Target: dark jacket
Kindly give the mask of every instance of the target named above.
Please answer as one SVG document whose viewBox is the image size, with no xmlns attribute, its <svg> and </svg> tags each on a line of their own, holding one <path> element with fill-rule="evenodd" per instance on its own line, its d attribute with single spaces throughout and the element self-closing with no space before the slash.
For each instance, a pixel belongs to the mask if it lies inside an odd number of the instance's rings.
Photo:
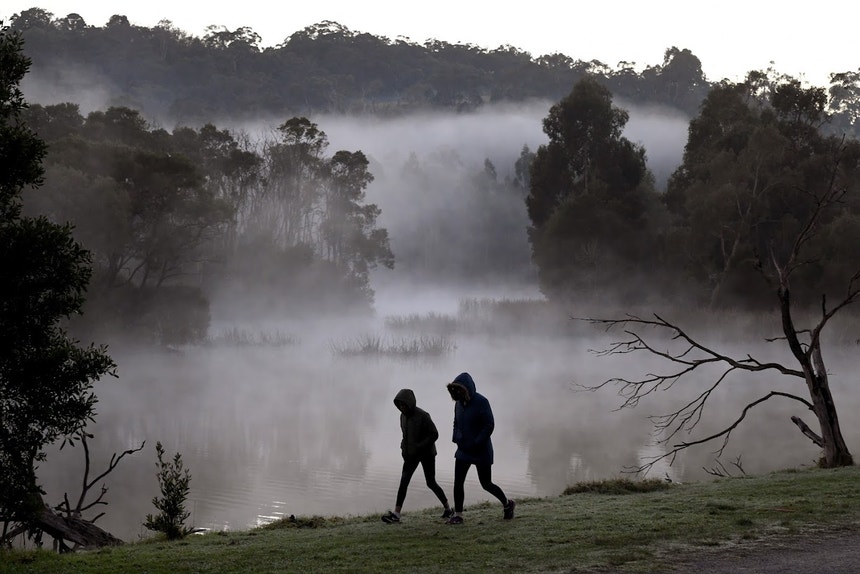
<svg viewBox="0 0 860 574">
<path fill-rule="evenodd" d="M 494 428 L 494 417 L 488 400 L 483 396 L 477 393 L 474 381 L 468 373 L 460 373 L 449 386 L 458 385 L 466 390 L 466 400 L 457 400 L 455 403 L 452 441 L 458 445 L 454 458 L 474 464 L 493 464 L 493 446 L 490 438 Z"/>
<path fill-rule="evenodd" d="M 438 431 L 429 414 L 421 408 L 417 407 L 415 395 L 411 389 L 402 389 L 397 394 L 394 400 L 395 407 L 399 404 L 405 405 L 405 409 L 401 412 L 400 423 L 402 434 L 401 449 L 403 458 L 417 458 L 422 459 L 428 456 L 433 456 L 437 454 L 435 442 L 438 438 Z"/>
</svg>

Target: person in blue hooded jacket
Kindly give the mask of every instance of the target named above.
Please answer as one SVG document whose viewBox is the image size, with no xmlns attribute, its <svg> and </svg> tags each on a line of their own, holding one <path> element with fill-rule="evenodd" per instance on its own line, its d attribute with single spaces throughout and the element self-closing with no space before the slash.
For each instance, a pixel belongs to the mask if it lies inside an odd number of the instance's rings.
<svg viewBox="0 0 860 574">
<path fill-rule="evenodd" d="M 514 517 L 515 501 L 507 498 L 501 488 L 492 482 L 493 448 L 491 438 L 494 428 L 494 417 L 488 400 L 482 395 L 476 392 L 476 386 L 469 373 L 463 372 L 446 386 L 455 403 L 452 441 L 456 443 L 454 485 L 454 515 L 448 519 L 447 524 L 463 524 L 462 516 L 465 494 L 464 486 L 469 467 L 475 465 L 482 488 L 497 498 L 503 506 L 503 519 L 510 519 Z"/>
</svg>

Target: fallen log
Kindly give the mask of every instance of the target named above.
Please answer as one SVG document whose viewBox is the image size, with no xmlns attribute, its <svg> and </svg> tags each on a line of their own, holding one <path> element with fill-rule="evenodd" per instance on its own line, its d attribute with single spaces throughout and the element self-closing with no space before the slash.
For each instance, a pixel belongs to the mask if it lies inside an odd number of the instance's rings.
<svg viewBox="0 0 860 574">
<path fill-rule="evenodd" d="M 123 541 L 91 522 L 74 516 L 62 516 L 46 505 L 39 513 L 31 526 L 41 530 L 59 542 L 61 549 L 65 544 L 66 540 L 84 549 L 121 545 Z"/>
<path fill-rule="evenodd" d="M 60 552 L 67 552 L 78 549 L 90 549 L 124 544 L 125 542 L 91 522 L 75 516 L 65 516 L 58 513 L 45 504 L 38 513 L 24 524 L 6 535 L 10 539 L 22 534 L 40 531 L 54 538 L 54 548 Z M 71 548 L 68 543 L 73 544 Z"/>
</svg>

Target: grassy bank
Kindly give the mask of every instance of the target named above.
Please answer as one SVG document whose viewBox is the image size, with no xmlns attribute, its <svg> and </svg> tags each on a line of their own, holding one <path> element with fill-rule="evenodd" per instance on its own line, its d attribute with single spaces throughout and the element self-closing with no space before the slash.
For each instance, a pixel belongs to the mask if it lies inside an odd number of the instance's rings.
<svg viewBox="0 0 860 574">
<path fill-rule="evenodd" d="M 299 518 L 252 531 L 207 534 L 172 543 L 151 541 L 60 557 L 45 551 L 0 553 L 0 573 L 99 573 L 136 572 L 178 574 L 188 572 L 413 572 L 562 572 L 600 570 L 643 572 L 667 569 L 672 562 L 697 553 L 760 543 L 785 535 L 840 528 L 860 528 L 860 467 L 829 470 L 802 470 L 671 486 L 646 492 L 623 492 L 623 482 L 582 485 L 579 492 L 553 497 L 518 501 L 516 519 L 503 522 L 499 504 L 484 504 L 467 508 L 463 526 L 445 526 L 438 509 L 406 513 L 400 525 L 384 525 L 377 516 L 338 518 Z"/>
</svg>

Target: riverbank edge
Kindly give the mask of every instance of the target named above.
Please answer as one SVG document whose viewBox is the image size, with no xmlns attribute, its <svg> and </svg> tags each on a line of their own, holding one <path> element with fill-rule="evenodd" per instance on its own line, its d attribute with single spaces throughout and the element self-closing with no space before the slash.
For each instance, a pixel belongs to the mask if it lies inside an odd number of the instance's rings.
<svg viewBox="0 0 860 574">
<path fill-rule="evenodd" d="M 791 549 L 797 541 L 845 535 L 860 531 L 860 466 L 833 469 L 792 469 L 760 475 L 717 479 L 713 481 L 670 485 L 669 489 L 635 494 L 605 494 L 593 492 L 517 500 L 517 518 L 505 522 L 499 503 L 484 503 L 466 508 L 464 525 L 446 526 L 437 508 L 404 513 L 402 525 L 385 525 L 378 515 L 337 517 L 299 517 L 255 530 L 211 533 L 174 542 L 152 539 L 116 547 L 60 556 L 46 551 L 7 551 L 0 554 L 0 573 L 98 573 L 119 571 L 176 574 L 182 572 L 375 572 L 384 571 L 430 573 L 449 572 L 451 568 L 481 572 L 680 572 L 692 564 L 717 564 L 721 559 Z"/>
</svg>

